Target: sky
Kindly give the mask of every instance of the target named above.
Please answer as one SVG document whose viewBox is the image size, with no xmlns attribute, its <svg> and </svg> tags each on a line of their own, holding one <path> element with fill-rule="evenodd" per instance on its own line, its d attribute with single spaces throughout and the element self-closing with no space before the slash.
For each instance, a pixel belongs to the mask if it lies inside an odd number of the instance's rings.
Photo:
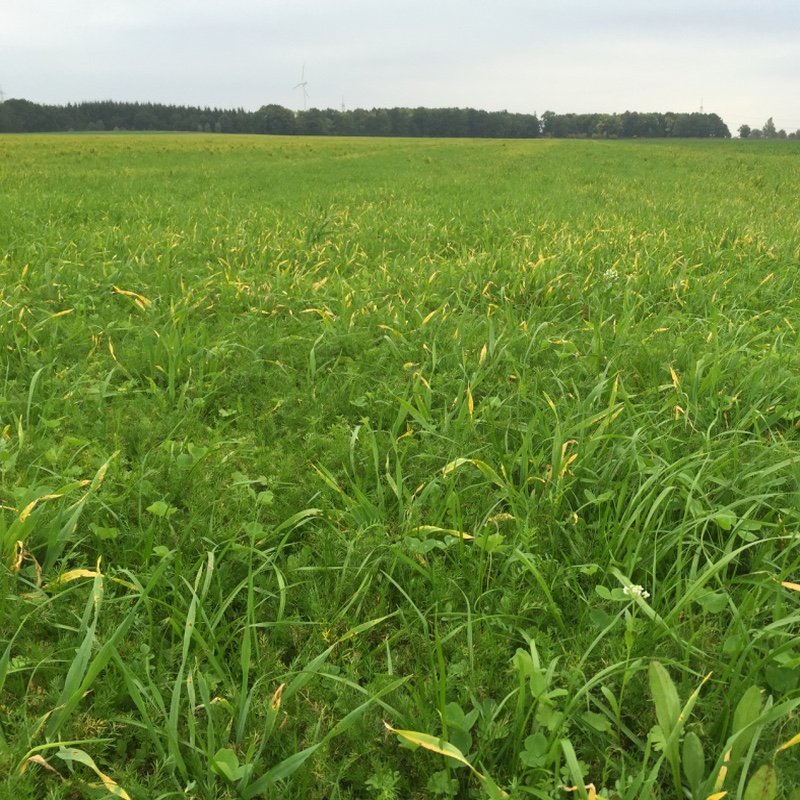
<svg viewBox="0 0 800 800">
<path fill-rule="evenodd" d="M 793 0 L 449 0 L 81 0 L 0 0 L 0 88 L 4 96 L 51 104 L 98 100 L 132 101 L 254 110 L 272 102 L 294 109 L 310 108 L 463 107 L 530 113 L 660 111 L 717 113 L 735 135 L 741 124 L 760 127 L 771 117 L 777 129 L 800 130 L 800 2 Z"/>
</svg>

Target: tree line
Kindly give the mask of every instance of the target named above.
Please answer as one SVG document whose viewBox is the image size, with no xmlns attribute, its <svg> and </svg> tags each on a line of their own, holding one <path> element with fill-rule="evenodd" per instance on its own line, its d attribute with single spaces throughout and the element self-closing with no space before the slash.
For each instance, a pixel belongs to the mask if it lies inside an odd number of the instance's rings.
<svg viewBox="0 0 800 800">
<path fill-rule="evenodd" d="M 800 129 L 794 132 L 787 133 L 785 129 L 777 129 L 771 116 L 761 128 L 752 128 L 746 124 L 741 125 L 738 130 L 741 139 L 759 139 L 763 138 L 770 139 L 795 139 L 800 138 Z"/>
<path fill-rule="evenodd" d="M 341 110 L 316 108 L 294 111 L 275 104 L 266 105 L 255 111 L 218 109 L 148 103 L 131 103 L 107 101 L 60 105 L 43 105 L 22 99 L 10 99 L 0 104 L 0 133 L 88 131 L 188 131 L 216 133 L 353 136 L 500 138 L 659 138 L 674 137 L 729 138 L 731 134 L 719 115 L 698 113 L 643 113 L 627 111 L 621 114 L 558 114 L 546 110 L 542 115 L 455 108 L 384 108 Z"/>
<path fill-rule="evenodd" d="M 716 113 L 691 113 L 644 113 L 627 111 L 621 114 L 556 114 L 547 110 L 542 116 L 542 135 L 557 138 L 730 138 L 731 134 L 727 126 Z"/>
</svg>

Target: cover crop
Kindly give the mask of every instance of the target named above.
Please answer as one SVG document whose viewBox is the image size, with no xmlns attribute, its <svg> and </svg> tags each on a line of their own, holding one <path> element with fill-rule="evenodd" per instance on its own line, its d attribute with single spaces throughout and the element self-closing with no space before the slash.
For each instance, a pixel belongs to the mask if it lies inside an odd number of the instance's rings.
<svg viewBox="0 0 800 800">
<path fill-rule="evenodd" d="M 0 137 L 0 763 L 7 797 L 69 797 L 83 791 L 120 797 L 611 797 L 788 797 L 800 780 L 799 508 L 800 322 L 796 298 L 800 251 L 799 150 L 793 142 L 446 141 L 108 134 Z"/>
</svg>

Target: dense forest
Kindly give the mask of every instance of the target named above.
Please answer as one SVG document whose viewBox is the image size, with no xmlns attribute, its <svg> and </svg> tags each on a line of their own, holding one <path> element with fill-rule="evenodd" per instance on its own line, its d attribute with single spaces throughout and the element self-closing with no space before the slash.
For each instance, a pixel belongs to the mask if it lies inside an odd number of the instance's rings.
<svg viewBox="0 0 800 800">
<path fill-rule="evenodd" d="M 415 137 L 531 138 L 544 137 L 573 138 L 697 137 L 702 138 L 730 138 L 730 131 L 718 115 L 699 113 L 641 113 L 627 111 L 621 114 L 557 114 L 548 110 L 541 115 L 453 108 L 410 108 L 334 110 L 311 109 L 295 111 L 273 104 L 263 106 L 257 111 L 213 109 L 148 103 L 86 102 L 61 106 L 37 104 L 23 99 L 9 99 L 0 105 L 0 133 L 29 132 L 104 131 L 193 131 L 198 132 L 304 135 Z"/>
</svg>

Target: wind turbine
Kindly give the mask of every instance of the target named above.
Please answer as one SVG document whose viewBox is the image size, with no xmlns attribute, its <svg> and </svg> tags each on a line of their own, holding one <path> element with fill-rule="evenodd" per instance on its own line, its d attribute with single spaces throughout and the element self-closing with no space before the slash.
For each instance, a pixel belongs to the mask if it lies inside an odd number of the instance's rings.
<svg viewBox="0 0 800 800">
<path fill-rule="evenodd" d="M 305 70 L 305 61 L 302 68 L 301 77 L 301 81 L 294 88 L 295 90 L 302 87 L 303 99 L 303 105 L 305 111 L 307 107 L 308 94 L 306 89 L 307 83 L 304 76 Z"/>
</svg>

